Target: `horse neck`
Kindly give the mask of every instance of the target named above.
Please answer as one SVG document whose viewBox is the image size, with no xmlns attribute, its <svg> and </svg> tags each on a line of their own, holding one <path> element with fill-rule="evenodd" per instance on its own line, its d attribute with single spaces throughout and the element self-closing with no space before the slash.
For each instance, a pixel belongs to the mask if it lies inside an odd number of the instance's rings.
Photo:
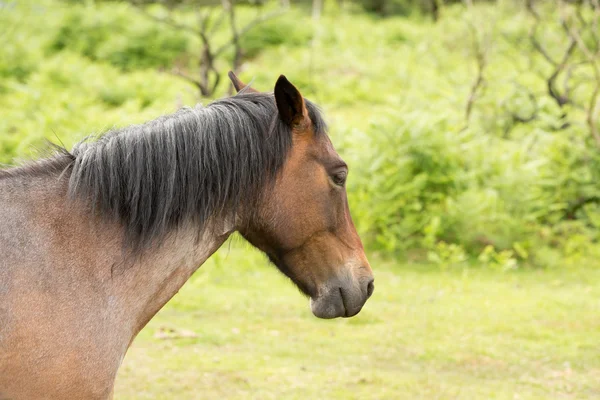
<svg viewBox="0 0 600 400">
<path fill-rule="evenodd" d="M 101 315 L 119 330 L 120 341 L 129 340 L 128 345 L 149 320 L 172 298 L 189 278 L 222 244 L 234 230 L 233 223 L 226 220 L 216 220 L 206 225 L 205 232 L 201 234 L 189 224 L 167 234 L 159 243 L 150 244 L 134 256 L 129 256 L 124 246 L 124 232 L 120 224 L 101 217 L 92 217 L 89 204 L 68 200 L 66 180 L 59 180 L 55 175 L 44 178 L 36 178 L 35 182 L 13 182 L 11 190 L 0 190 L 0 205 L 6 201 L 14 206 L 9 216 L 25 215 L 25 221 L 13 221 L 15 226 L 28 226 L 36 228 L 22 233 L 36 237 L 31 242 L 40 243 L 40 249 L 27 248 L 27 252 L 36 253 L 31 262 L 54 281 L 54 286 L 69 291 L 75 283 L 78 290 L 93 290 L 88 297 L 96 301 L 86 305 L 89 313 Z M 14 207 L 21 207 L 23 212 L 16 212 Z"/>
<path fill-rule="evenodd" d="M 199 236 L 197 230 L 192 227 L 182 228 L 168 235 L 164 242 L 158 246 L 146 250 L 129 266 L 127 260 L 121 265 L 122 271 L 113 273 L 113 284 L 122 302 L 128 306 L 123 310 L 125 318 L 131 319 L 134 324 L 134 331 L 136 335 L 146 324 L 180 289 L 190 277 L 224 242 L 233 231 L 233 226 L 222 221 L 216 221 L 217 228 L 211 227 Z"/>
</svg>

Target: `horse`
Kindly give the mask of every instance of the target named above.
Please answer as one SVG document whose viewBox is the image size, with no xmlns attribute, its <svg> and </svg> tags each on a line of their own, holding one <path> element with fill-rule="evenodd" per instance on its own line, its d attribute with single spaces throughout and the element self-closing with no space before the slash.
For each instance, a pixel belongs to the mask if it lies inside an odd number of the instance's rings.
<svg viewBox="0 0 600 400">
<path fill-rule="evenodd" d="M 204 106 L 186 107 L 146 123 L 114 130 L 81 140 L 69 151 L 59 145 L 47 156 L 0 172 L 0 399 L 112 399 L 116 374 L 128 349 L 137 334 L 232 233 L 237 232 L 259 250 L 309 298 L 312 312 L 318 318 L 352 317 L 358 313 L 375 289 L 372 270 L 350 214 L 345 185 L 349 169 L 331 143 L 321 111 L 281 74 L 271 93 L 255 91 L 230 72 L 229 76 L 237 93 Z"/>
</svg>

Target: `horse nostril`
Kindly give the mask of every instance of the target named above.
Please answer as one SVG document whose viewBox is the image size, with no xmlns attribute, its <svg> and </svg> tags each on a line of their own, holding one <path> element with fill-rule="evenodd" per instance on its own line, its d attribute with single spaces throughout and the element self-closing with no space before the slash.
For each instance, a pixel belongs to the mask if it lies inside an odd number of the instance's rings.
<svg viewBox="0 0 600 400">
<path fill-rule="evenodd" d="M 372 294 L 374 290 L 374 279 L 371 279 L 367 286 L 367 298 L 371 297 Z"/>
</svg>

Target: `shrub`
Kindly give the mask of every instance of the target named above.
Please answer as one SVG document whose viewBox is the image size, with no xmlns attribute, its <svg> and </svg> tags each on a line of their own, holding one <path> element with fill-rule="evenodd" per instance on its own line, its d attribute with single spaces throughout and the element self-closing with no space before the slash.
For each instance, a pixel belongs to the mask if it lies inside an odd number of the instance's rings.
<svg viewBox="0 0 600 400">
<path fill-rule="evenodd" d="M 462 260 L 462 252 L 487 260 L 484 264 L 497 264 L 506 269 L 515 267 L 518 260 L 539 265 L 538 251 L 543 247 L 555 248 L 575 260 L 583 254 L 594 254 L 594 247 L 598 239 L 597 228 L 600 221 L 600 190 L 597 185 L 600 172 L 598 151 L 585 132 L 574 128 L 557 135 L 542 130 L 521 141 L 503 139 L 474 129 L 457 130 L 450 117 L 416 112 L 409 115 L 390 117 L 385 123 L 372 126 L 364 136 L 370 139 L 360 164 L 366 166 L 358 173 L 349 189 L 353 204 L 361 204 L 360 210 L 352 210 L 370 246 L 399 254 L 415 248 L 428 249 L 430 261 L 455 263 Z"/>
</svg>

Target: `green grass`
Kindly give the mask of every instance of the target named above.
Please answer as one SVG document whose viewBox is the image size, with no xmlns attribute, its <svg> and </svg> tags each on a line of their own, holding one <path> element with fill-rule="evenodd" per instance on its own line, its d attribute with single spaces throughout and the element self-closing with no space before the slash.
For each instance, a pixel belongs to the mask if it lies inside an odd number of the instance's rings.
<svg viewBox="0 0 600 400">
<path fill-rule="evenodd" d="M 234 246 L 222 250 L 204 265 L 174 298 L 141 333 L 132 346 L 120 371 L 115 392 L 115 399 L 419 399 L 586 399 L 600 397 L 600 270 L 582 266 L 576 269 L 514 271 L 504 274 L 478 268 L 442 271 L 432 266 L 372 261 L 376 276 L 375 294 L 356 318 L 323 321 L 312 316 L 306 299 L 255 251 Z M 175 330 L 175 337 L 165 338 L 160 333 L 165 330 Z"/>
</svg>

